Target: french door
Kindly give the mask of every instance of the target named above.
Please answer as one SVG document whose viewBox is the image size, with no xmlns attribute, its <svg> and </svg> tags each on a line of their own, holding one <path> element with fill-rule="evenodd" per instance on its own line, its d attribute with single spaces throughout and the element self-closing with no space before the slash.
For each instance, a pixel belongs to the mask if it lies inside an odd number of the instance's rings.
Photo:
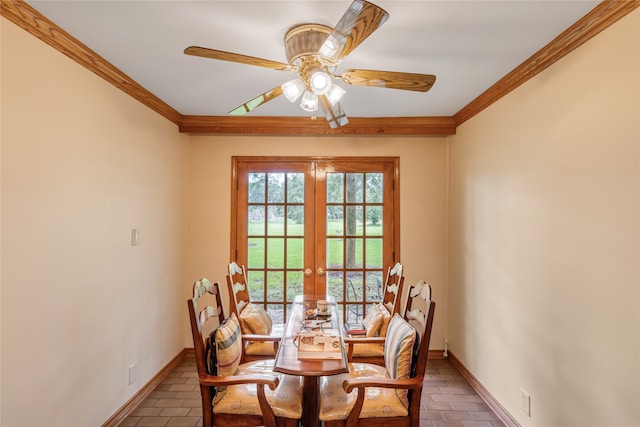
<svg viewBox="0 0 640 427">
<path fill-rule="evenodd" d="M 293 300 L 297 294 L 334 296 L 343 321 L 355 321 L 361 319 L 369 304 L 380 301 L 385 270 L 399 260 L 399 219 L 398 158 L 371 158 L 233 157 L 231 259 L 246 267 L 249 291 L 252 302 L 264 305 L 276 323 L 285 322 Z"/>
</svg>

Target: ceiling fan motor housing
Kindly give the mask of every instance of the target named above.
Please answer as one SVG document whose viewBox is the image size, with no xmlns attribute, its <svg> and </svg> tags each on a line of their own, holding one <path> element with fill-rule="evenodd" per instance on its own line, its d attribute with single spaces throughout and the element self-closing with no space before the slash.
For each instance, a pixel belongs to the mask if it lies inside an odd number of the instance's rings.
<svg viewBox="0 0 640 427">
<path fill-rule="evenodd" d="M 316 57 L 318 51 L 326 39 L 334 30 L 327 26 L 319 24 L 302 24 L 292 27 L 286 34 L 284 40 L 286 57 L 288 62 L 293 65 L 297 59 L 305 57 Z"/>
</svg>

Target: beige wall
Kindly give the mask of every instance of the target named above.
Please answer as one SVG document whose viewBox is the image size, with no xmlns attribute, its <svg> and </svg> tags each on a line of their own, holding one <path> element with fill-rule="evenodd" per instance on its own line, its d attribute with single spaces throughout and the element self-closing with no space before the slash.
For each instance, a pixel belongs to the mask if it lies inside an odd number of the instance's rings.
<svg viewBox="0 0 640 427">
<path fill-rule="evenodd" d="M 190 138 L 189 187 L 189 221 L 187 237 L 188 244 L 184 284 L 188 287 L 202 275 L 225 285 L 225 273 L 230 257 L 230 210 L 231 156 L 399 156 L 400 163 L 401 260 L 405 267 L 405 283 L 410 284 L 422 279 L 432 284 L 435 299 L 438 303 L 432 338 L 432 348 L 443 348 L 443 340 L 447 325 L 447 285 L 446 231 L 447 225 L 446 171 L 447 147 L 446 138 L 423 138 L 411 137 L 399 138 L 359 137 L 266 137 L 194 136 Z M 191 346 L 191 338 L 187 336 L 184 344 Z"/>
<path fill-rule="evenodd" d="M 637 404 L 640 400 L 639 189 L 639 29 L 640 10 L 625 19 L 462 126 L 453 138 L 313 137 L 239 137 L 181 135 L 172 124 L 4 19 L 0 19 L 2 43 L 0 172 L 1 194 L 1 424 L 8 426 L 95 426 L 101 424 L 185 346 L 191 346 L 184 301 L 194 280 L 203 276 L 222 281 L 229 256 L 230 165 L 232 155 L 400 156 L 401 177 L 401 260 L 405 264 L 407 284 L 423 279 L 433 284 L 437 310 L 431 348 L 441 349 L 446 336 L 455 354 L 523 426 L 640 426 Z M 519 388 L 532 394 L 532 418 L 519 412 Z M 128 365 L 138 360 L 138 382 L 128 386 Z M 140 227 L 142 245 L 130 247 L 130 229 Z"/>
<path fill-rule="evenodd" d="M 176 126 L 5 19 L 1 19 L 2 55 L 1 199 L 2 297 L 2 417 L 0 424 L 8 427 L 61 426 L 99 426 L 184 348 L 183 324 L 186 317 L 181 266 L 185 221 L 184 215 L 188 136 L 179 134 Z M 137 382 L 128 385 L 128 365 L 137 360 Z M 130 247 L 131 228 L 141 229 L 141 245 Z"/>
<path fill-rule="evenodd" d="M 451 350 L 523 426 L 640 426 L 640 252 L 639 162 L 640 126 L 640 10 L 630 15 L 459 128 L 451 143 L 450 179 L 451 185 L 449 324 Z M 531 394 L 531 418 L 520 411 L 520 387 Z"/>
</svg>

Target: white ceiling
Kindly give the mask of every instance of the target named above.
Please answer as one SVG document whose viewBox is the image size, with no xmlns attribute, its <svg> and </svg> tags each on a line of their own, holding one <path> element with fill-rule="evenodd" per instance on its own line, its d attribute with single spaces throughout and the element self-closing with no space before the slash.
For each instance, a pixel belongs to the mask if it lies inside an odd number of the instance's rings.
<svg viewBox="0 0 640 427">
<path fill-rule="evenodd" d="M 232 109 L 294 77 L 291 73 L 254 66 L 185 55 L 182 51 L 192 44 L 286 63 L 283 38 L 288 28 L 296 24 L 309 22 L 335 26 L 350 4 L 351 0 L 245 1 L 190 1 L 186 0 L 88 1 L 26 0 L 30 5 L 183 115 L 225 116 Z M 342 62 L 337 71 L 352 68 L 434 74 L 438 77 L 433 88 L 425 93 L 361 86 L 341 85 L 348 91 L 341 102 L 348 117 L 367 117 L 451 116 L 593 9 L 600 2 L 585 0 L 561 1 L 552 0 L 386 1 L 373 1 L 389 13 L 389 19 Z M 281 96 L 250 112 L 251 116 L 300 116 L 308 114 Z"/>
</svg>

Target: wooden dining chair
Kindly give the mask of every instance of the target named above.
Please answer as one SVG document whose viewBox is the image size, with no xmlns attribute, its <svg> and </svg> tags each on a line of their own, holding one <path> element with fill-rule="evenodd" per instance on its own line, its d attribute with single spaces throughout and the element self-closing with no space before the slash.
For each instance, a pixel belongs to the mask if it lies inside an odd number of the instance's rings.
<svg viewBox="0 0 640 427">
<path fill-rule="evenodd" d="M 284 332 L 284 324 L 278 323 L 273 323 L 272 319 L 268 312 L 261 306 L 251 302 L 245 267 L 239 265 L 235 262 L 231 262 L 228 267 L 227 281 L 230 304 L 230 311 L 238 316 L 245 341 L 244 356 L 244 361 L 248 361 L 268 359 L 273 359 L 277 352 L 279 341 Z M 266 335 L 270 339 L 264 339 Z"/>
<path fill-rule="evenodd" d="M 396 313 L 390 321 L 384 349 L 384 366 L 366 363 L 349 363 L 349 374 L 322 377 L 320 384 L 320 418 L 326 427 L 411 427 L 420 425 L 420 403 L 435 309 L 435 302 L 431 300 L 431 286 L 421 281 L 410 287 L 406 311 L 404 317 Z"/>
<path fill-rule="evenodd" d="M 365 337 L 348 337 L 345 341 L 349 361 L 356 362 L 372 363 L 384 365 L 384 340 L 391 317 L 396 313 L 403 314 L 403 308 L 401 302 L 404 279 L 403 270 L 403 265 L 398 262 L 392 267 L 388 268 L 383 287 L 382 294 L 382 300 L 371 307 L 362 322 L 365 327 L 367 332 Z"/>
<path fill-rule="evenodd" d="M 188 309 L 202 402 L 203 427 L 265 426 L 270 427 L 299 427 L 302 414 L 302 380 L 299 376 L 286 375 L 273 372 L 273 360 L 263 360 L 241 364 L 243 347 L 239 322 L 234 312 L 224 319 L 218 283 L 211 283 L 208 279 L 204 278 L 195 282 L 193 288 L 193 297 L 187 300 Z M 206 303 L 205 298 L 211 300 L 214 305 L 208 305 L 199 310 L 199 302 Z M 210 334 L 204 331 L 212 330 Z"/>
</svg>

